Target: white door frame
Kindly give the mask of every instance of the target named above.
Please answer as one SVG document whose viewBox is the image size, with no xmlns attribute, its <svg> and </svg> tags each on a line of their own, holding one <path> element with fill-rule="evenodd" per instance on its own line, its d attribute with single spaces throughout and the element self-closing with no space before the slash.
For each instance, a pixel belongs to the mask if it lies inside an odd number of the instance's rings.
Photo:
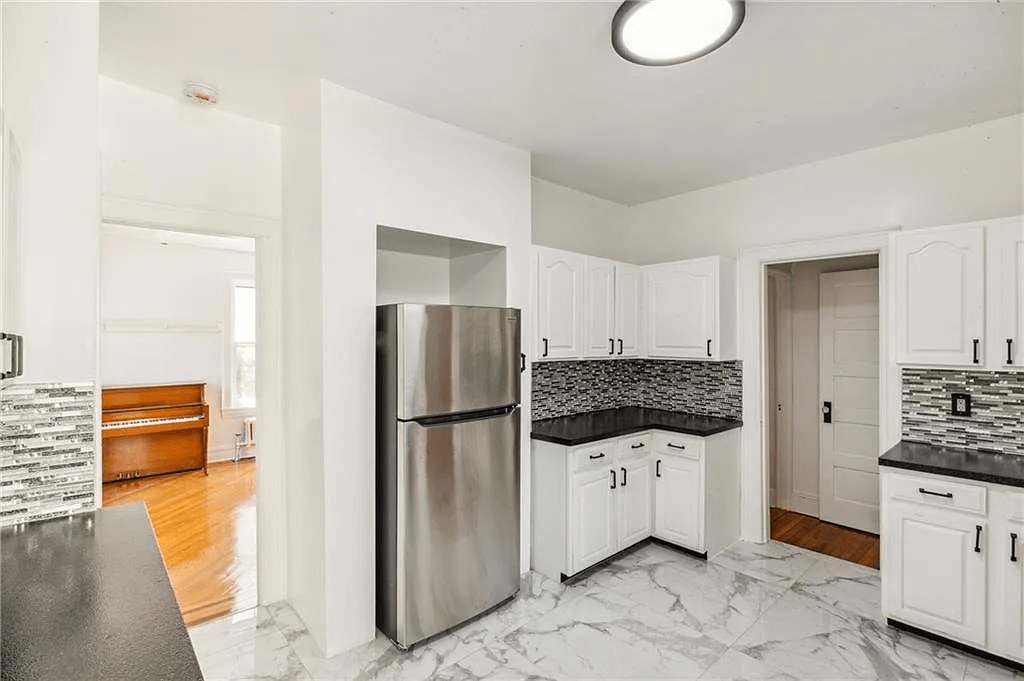
<svg viewBox="0 0 1024 681">
<path fill-rule="evenodd" d="M 264 217 L 114 197 L 106 195 L 101 198 L 101 222 L 182 232 L 250 237 L 256 241 L 257 331 L 257 415 L 260 443 L 256 498 L 257 522 L 257 596 L 261 606 L 287 598 L 287 556 L 286 459 L 284 430 L 283 377 L 284 351 L 282 335 L 283 303 L 281 295 L 283 281 L 281 221 Z M 97 499 L 102 500 L 102 467 L 97 465 Z M 101 331 L 97 323 L 97 349 Z"/>
<path fill-rule="evenodd" d="M 769 455 L 768 436 L 767 351 L 765 314 L 767 302 L 766 267 L 772 264 L 874 254 L 879 256 L 879 367 L 879 454 L 899 440 L 901 427 L 901 405 L 899 371 L 894 362 L 893 312 L 895 301 L 893 265 L 891 254 L 892 230 L 816 241 L 743 249 L 740 254 L 738 272 L 739 356 L 743 363 L 743 423 L 741 454 L 741 492 L 742 496 L 741 537 L 748 541 L 763 543 L 769 538 Z"/>
</svg>

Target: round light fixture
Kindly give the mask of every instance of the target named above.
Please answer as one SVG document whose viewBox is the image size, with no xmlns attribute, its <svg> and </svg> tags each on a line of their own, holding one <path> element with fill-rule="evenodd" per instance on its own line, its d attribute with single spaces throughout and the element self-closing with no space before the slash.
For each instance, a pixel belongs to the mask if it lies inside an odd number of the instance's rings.
<svg viewBox="0 0 1024 681">
<path fill-rule="evenodd" d="M 213 86 L 198 82 L 190 81 L 185 83 L 183 93 L 186 99 L 203 106 L 211 106 L 219 103 L 219 91 Z"/>
<path fill-rule="evenodd" d="M 724 44 L 736 33 L 743 21 L 745 13 L 745 2 L 738 0 L 630 0 L 623 3 L 614 16 L 612 23 L 612 44 L 617 53 L 626 60 L 643 65 L 656 66 L 680 64 L 704 56 Z"/>
</svg>

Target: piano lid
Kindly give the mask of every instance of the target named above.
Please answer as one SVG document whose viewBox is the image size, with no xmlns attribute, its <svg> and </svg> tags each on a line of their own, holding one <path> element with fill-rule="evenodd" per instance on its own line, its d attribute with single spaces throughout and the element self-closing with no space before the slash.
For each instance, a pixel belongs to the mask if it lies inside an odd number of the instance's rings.
<svg viewBox="0 0 1024 681">
<path fill-rule="evenodd" d="M 183 383 L 179 384 L 138 386 L 129 386 L 102 388 L 102 411 L 116 411 L 199 405 L 205 403 L 205 383 Z"/>
</svg>

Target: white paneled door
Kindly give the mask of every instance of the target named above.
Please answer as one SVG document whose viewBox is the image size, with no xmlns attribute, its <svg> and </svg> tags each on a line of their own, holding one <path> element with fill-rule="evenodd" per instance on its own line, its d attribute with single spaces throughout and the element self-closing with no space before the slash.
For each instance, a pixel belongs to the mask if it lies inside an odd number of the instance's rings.
<svg viewBox="0 0 1024 681">
<path fill-rule="evenodd" d="M 820 394 L 822 402 L 822 416 L 820 420 L 820 516 L 822 520 L 874 533 L 879 533 L 878 465 L 879 447 L 879 290 L 877 269 L 822 274 L 820 278 Z"/>
</svg>

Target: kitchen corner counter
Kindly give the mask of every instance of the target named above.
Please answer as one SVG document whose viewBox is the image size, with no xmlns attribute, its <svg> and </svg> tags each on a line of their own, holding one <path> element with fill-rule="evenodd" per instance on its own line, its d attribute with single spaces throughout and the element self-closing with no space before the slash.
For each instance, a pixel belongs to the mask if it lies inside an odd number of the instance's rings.
<svg viewBox="0 0 1024 681">
<path fill-rule="evenodd" d="M 141 503 L 4 528 L 0 534 L 2 545 L 2 593 L 0 597 L 2 637 L 2 681 L 53 679 L 141 681 L 202 681 L 202 674 L 167 574 L 145 507 Z"/>
<path fill-rule="evenodd" d="M 543 441 L 565 446 L 574 446 L 649 430 L 659 430 L 702 437 L 706 437 L 742 427 L 742 422 L 737 420 L 638 407 L 620 407 L 567 416 L 532 421 L 531 439 Z"/>
<path fill-rule="evenodd" d="M 879 466 L 934 474 L 988 483 L 1019 487 L 1024 487 L 1024 456 L 983 451 L 973 451 L 941 447 L 918 442 L 902 441 L 879 457 Z"/>
</svg>

